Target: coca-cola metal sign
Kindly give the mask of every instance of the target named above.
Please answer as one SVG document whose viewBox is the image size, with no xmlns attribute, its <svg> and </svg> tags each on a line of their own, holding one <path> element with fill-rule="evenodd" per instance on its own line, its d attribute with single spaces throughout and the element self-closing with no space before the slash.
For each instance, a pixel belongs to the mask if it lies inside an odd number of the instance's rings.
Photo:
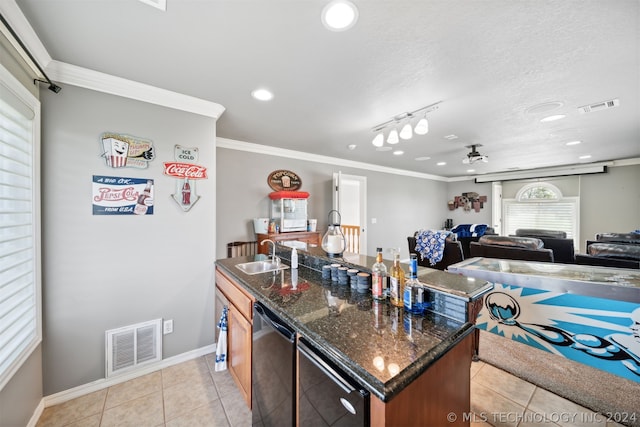
<svg viewBox="0 0 640 427">
<path fill-rule="evenodd" d="M 193 179 L 208 179 L 206 167 L 188 163 L 176 162 L 164 162 L 164 174 L 172 177 L 184 179 L 184 178 Z"/>
<path fill-rule="evenodd" d="M 175 191 L 172 197 L 177 204 L 186 212 L 199 200 L 200 196 L 197 195 L 195 180 L 207 179 L 207 168 L 203 166 L 192 163 L 198 161 L 199 157 L 199 149 L 196 147 L 184 147 L 180 145 L 175 145 L 174 152 L 175 162 L 164 162 L 164 174 L 173 177 L 177 179 L 176 184 Z"/>
</svg>

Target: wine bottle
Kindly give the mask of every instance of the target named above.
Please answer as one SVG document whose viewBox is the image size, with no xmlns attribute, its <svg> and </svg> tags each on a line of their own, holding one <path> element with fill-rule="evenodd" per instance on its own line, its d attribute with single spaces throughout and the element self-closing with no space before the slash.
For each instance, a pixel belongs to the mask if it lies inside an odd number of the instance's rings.
<svg viewBox="0 0 640 427">
<path fill-rule="evenodd" d="M 387 282 L 388 274 L 386 266 L 383 262 L 382 253 L 382 248 L 377 248 L 376 262 L 372 265 L 372 297 L 377 300 L 385 300 L 387 296 Z"/>
<path fill-rule="evenodd" d="M 393 265 L 391 268 L 389 276 L 389 293 L 390 303 L 395 306 L 402 307 L 403 305 L 403 299 L 405 283 L 405 274 L 400 264 L 400 255 L 399 251 L 395 251 Z"/>
</svg>

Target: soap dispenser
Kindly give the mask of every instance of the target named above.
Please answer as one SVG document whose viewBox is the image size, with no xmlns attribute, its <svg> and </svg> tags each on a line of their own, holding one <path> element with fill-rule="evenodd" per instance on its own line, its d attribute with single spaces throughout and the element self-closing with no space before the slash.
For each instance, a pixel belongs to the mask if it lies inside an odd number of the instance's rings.
<svg viewBox="0 0 640 427">
<path fill-rule="evenodd" d="M 298 256 L 297 249 L 294 247 L 291 252 L 291 268 L 293 269 L 297 269 L 298 267 Z"/>
</svg>

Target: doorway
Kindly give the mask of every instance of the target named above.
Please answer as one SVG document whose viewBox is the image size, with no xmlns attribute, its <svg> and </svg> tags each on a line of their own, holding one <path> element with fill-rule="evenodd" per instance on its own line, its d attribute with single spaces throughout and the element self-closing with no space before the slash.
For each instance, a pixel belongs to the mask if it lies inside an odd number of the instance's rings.
<svg viewBox="0 0 640 427">
<path fill-rule="evenodd" d="M 366 177 L 362 176 L 350 175 L 339 172 L 333 174 L 333 208 L 339 212 L 341 217 L 341 227 L 346 237 L 354 240 L 354 245 L 348 245 L 354 248 L 353 251 L 362 255 L 366 255 L 367 249 L 366 218 L 367 195 L 366 186 Z"/>
</svg>

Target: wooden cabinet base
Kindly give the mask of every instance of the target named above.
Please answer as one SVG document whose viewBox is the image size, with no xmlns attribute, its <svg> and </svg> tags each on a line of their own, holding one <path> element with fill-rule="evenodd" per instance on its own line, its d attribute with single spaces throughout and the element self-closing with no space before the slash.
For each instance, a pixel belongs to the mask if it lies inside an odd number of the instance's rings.
<svg viewBox="0 0 640 427">
<path fill-rule="evenodd" d="M 227 318 L 227 367 L 247 405 L 251 409 L 252 399 L 251 395 L 252 379 L 252 327 L 253 305 L 254 299 L 232 280 L 223 274 L 220 270 L 216 269 L 216 307 L 221 309 L 223 305 L 227 305 L 228 309 Z"/>
<path fill-rule="evenodd" d="M 471 333 L 461 342 L 447 353 L 419 377 L 406 387 L 402 392 L 386 403 L 372 395 L 370 407 L 372 427 L 393 426 L 470 426 L 470 366 L 474 337 Z"/>
</svg>

